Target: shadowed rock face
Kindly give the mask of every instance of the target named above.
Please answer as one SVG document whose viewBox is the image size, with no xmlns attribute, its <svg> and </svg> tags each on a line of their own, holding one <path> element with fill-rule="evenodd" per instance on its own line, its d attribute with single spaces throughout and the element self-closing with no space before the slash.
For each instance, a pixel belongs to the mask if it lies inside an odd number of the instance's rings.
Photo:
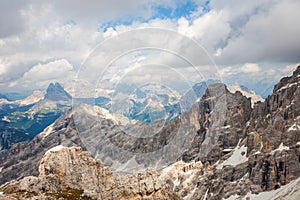
<svg viewBox="0 0 300 200">
<path fill-rule="evenodd" d="M 66 92 L 62 86 L 58 83 L 51 83 L 48 87 L 46 91 L 45 98 L 45 99 L 55 101 L 67 101 L 72 99 L 71 95 Z"/>
<path fill-rule="evenodd" d="M 250 126 L 247 131 L 249 136 L 247 141 L 248 153 L 252 154 L 256 152 L 262 152 L 250 157 L 249 168 L 250 178 L 255 184 L 259 185 L 265 190 L 276 189 L 278 186 L 283 185 L 300 176 L 300 101 L 300 65 L 291 77 L 282 78 L 281 80 L 274 88 L 273 94 L 267 98 L 265 102 L 258 104 L 254 109 L 251 116 Z M 259 171 L 262 175 L 256 172 Z"/>
<path fill-rule="evenodd" d="M 264 191 L 274 190 L 300 177 L 300 65 L 292 76 L 284 78 L 274 87 L 274 93 L 263 102 L 257 104 L 251 110 L 251 102 L 239 92 L 233 94 L 227 91 L 226 86 L 219 84 L 210 85 L 211 90 L 207 90 L 203 98 L 192 107 L 190 111 L 181 115 L 181 122 L 185 130 L 194 131 L 194 135 L 189 139 L 190 145 L 181 158 L 187 163 L 181 165 L 180 161 L 164 169 L 158 173 L 151 174 L 155 184 L 162 182 L 166 187 L 163 194 L 189 199 L 203 199 L 204 195 L 208 199 L 218 199 L 227 198 L 233 195 L 243 196 L 250 192 L 255 194 Z M 52 147 L 62 144 L 66 146 L 84 146 L 78 136 L 76 129 L 72 111 L 70 111 L 56 121 L 50 134 L 36 137 L 32 142 L 23 143 L 13 146 L 10 150 L 0 152 L 0 164 L 3 168 L 0 174 L 0 181 L 4 182 L 30 175 L 37 176 L 39 163 L 46 151 Z M 41 161 L 40 176 L 31 180 L 44 181 L 45 191 L 62 191 L 68 186 L 81 192 L 99 189 L 94 191 L 104 191 L 105 185 L 116 184 L 116 194 L 124 195 L 129 198 L 136 198 L 136 193 L 142 194 L 131 188 L 139 188 L 144 185 L 146 191 L 152 191 L 152 184 L 142 184 L 140 180 L 138 173 L 126 176 L 115 175 L 121 179 L 126 178 L 127 182 L 122 181 L 117 178 L 103 179 L 105 183 L 99 184 L 99 179 L 93 178 L 91 184 L 83 184 L 85 180 L 81 178 L 78 183 L 69 176 L 67 168 L 75 170 L 75 177 L 80 177 L 81 172 L 75 167 L 84 164 L 76 160 L 72 166 L 73 159 L 78 160 L 76 152 L 73 147 L 73 150 L 63 150 L 69 154 L 59 154 L 65 159 L 58 159 L 47 163 Z M 148 150 L 150 144 L 163 145 L 167 139 L 166 135 L 162 134 L 153 141 L 134 140 L 136 146 L 129 146 L 134 151 Z M 178 121 L 167 124 L 165 133 L 172 134 L 176 129 Z M 101 119 L 106 123 L 105 130 L 111 131 L 109 124 L 114 127 L 114 121 L 107 119 Z M 85 172 L 87 177 L 95 172 L 98 164 L 91 164 L 91 169 Z M 21 182 L 13 183 L 17 186 L 5 188 L 18 188 Z M 84 155 L 81 160 L 91 160 Z M 119 145 L 125 144 L 115 138 Z M 24 189 L 30 191 L 33 189 L 28 187 Z M 86 193 L 93 197 L 95 193 Z M 149 175 L 142 175 L 146 180 Z M 68 159 L 69 165 L 63 162 Z M 58 179 L 62 186 L 58 187 Z M 226 109 L 219 110 L 223 105 Z M 44 158 L 50 158 L 47 153 Z M 79 153 L 78 157 L 86 153 Z M 52 177 L 54 182 L 49 181 Z M 144 146 L 139 144 L 149 144 Z M 59 167 L 59 171 L 55 166 Z"/>
<path fill-rule="evenodd" d="M 207 162 L 210 164 L 214 163 L 224 155 L 222 151 L 223 149 L 234 148 L 237 144 L 240 138 L 246 136 L 243 130 L 247 122 L 250 118 L 251 110 L 251 101 L 238 92 L 234 94 L 230 93 L 224 85 L 220 84 L 214 84 L 209 86 L 210 88 L 203 97 L 200 102 L 191 109 L 192 116 L 196 114 L 196 121 L 193 122 L 198 128 L 189 148 L 183 155 L 182 159 L 187 162 L 196 159 L 200 159 L 203 163 Z M 211 138 L 208 143 L 204 140 L 207 138 Z M 202 153 L 205 149 L 209 149 L 209 151 Z"/>
</svg>

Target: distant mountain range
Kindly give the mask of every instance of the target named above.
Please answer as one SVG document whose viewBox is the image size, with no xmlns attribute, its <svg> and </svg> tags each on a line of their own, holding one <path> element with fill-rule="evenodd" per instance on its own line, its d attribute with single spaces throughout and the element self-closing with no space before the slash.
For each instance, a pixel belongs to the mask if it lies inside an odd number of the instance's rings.
<svg viewBox="0 0 300 200">
<path fill-rule="evenodd" d="M 187 92 L 181 97 L 177 92 L 163 86 L 153 84 L 149 84 L 137 89 L 129 87 L 125 89 L 120 88 L 112 93 L 109 97 L 85 98 L 79 98 L 73 99 L 73 103 L 77 104 L 80 103 L 99 106 L 108 110 L 112 113 L 116 113 L 127 117 L 131 120 L 137 120 L 141 122 L 150 124 L 157 120 L 163 119 L 169 121 L 179 116 L 184 112 L 189 110 L 196 101 L 202 98 L 209 84 L 218 82 L 219 81 L 210 80 L 196 84 Z M 22 100 L 8 101 L 5 95 L 0 95 L 0 122 L 2 125 L 0 131 L 0 149 L 8 148 L 15 143 L 30 140 L 58 118 L 67 110 L 72 107 L 72 100 L 72 96 L 58 83 L 51 83 L 45 92 L 41 91 L 35 91 L 29 96 Z M 252 104 L 258 100 L 263 101 L 263 99 L 243 86 L 228 87 L 232 92 L 241 91 L 243 95 L 252 98 Z"/>
</svg>

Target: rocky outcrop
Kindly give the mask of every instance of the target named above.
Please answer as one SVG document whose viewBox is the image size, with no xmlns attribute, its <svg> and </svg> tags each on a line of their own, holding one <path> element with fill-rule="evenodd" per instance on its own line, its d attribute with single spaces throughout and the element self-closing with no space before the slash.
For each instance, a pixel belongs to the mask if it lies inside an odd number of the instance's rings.
<svg viewBox="0 0 300 200">
<path fill-rule="evenodd" d="M 13 145 L 10 149 L 0 150 L 0 164 L 1 168 L 0 179 L 0 185 L 8 181 L 21 178 L 32 175 L 37 176 L 38 174 L 38 167 L 41 159 L 44 155 L 47 150 L 53 147 L 61 144 L 65 146 L 84 146 L 79 138 L 73 118 L 70 117 L 71 112 L 67 112 L 58 120 L 39 135 L 29 142 L 23 142 Z"/>
<path fill-rule="evenodd" d="M 70 193 L 76 198 L 106 199 L 178 199 L 180 198 L 159 180 L 159 174 L 155 172 L 140 173 L 125 175 L 114 174 L 110 168 L 104 167 L 102 163 L 95 161 L 88 152 L 84 151 L 78 147 L 73 147 L 69 148 L 61 146 L 57 146 L 47 151 L 40 164 L 38 177 L 27 177 L 19 181 L 14 181 L 6 185 L 2 186 L 1 191 L 8 196 L 12 196 L 17 194 L 21 195 L 23 199 L 28 198 L 27 194 L 29 193 L 36 198 L 43 198 L 50 195 L 54 197 L 59 194 Z"/>
</svg>

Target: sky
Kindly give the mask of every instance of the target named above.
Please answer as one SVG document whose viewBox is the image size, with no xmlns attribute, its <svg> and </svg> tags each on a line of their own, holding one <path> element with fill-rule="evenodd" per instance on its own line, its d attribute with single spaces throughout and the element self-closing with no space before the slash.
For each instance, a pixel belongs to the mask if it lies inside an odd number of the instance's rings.
<svg viewBox="0 0 300 200">
<path fill-rule="evenodd" d="M 103 43 L 130 31 L 134 33 L 127 36 L 130 42 L 107 42 L 107 51 L 125 49 L 125 46 L 143 43 L 147 45 L 155 45 L 163 40 L 161 35 L 154 33 L 149 37 L 133 31 L 148 28 L 156 28 L 176 33 L 174 37 L 178 40 L 163 45 L 177 50 L 180 54 L 187 51 L 191 54 L 199 52 L 195 45 L 183 45 L 180 40 L 190 40 L 200 45 L 206 51 L 199 53 L 210 57 L 213 62 L 206 62 L 201 56 L 201 62 L 195 60 L 196 66 L 200 70 L 214 68 L 219 78 L 228 84 L 238 83 L 253 89 L 263 95 L 270 92 L 270 88 L 284 76 L 290 75 L 300 61 L 300 24 L 298 20 L 300 16 L 300 0 L 253 0 L 249 1 L 217 0 L 132 0 L 123 1 L 117 0 L 82 1 L 78 0 L 50 1 L 28 0 L 29 1 L 1 0 L 0 8 L 0 93 L 17 92 L 46 88 L 50 82 L 60 82 L 68 88 L 77 76 L 84 64 L 91 60 L 91 56 Z M 186 75 L 196 83 L 199 79 L 191 70 L 191 66 L 178 60 L 178 56 L 172 56 L 165 51 L 153 52 L 144 50 L 133 56 L 129 55 L 113 64 L 126 63 L 126 69 L 136 69 L 140 65 L 150 72 L 149 60 L 161 66 L 169 66 Z M 118 72 L 118 67 L 111 68 L 112 78 L 116 79 Z M 90 68 L 89 74 L 99 74 L 102 70 Z M 163 74 L 162 67 L 156 67 L 158 75 Z"/>
</svg>

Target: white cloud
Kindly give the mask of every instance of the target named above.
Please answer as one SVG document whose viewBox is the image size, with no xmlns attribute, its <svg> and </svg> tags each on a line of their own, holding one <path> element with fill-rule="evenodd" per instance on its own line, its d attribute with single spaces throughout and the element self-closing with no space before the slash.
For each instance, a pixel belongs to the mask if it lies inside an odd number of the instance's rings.
<svg viewBox="0 0 300 200">
<path fill-rule="evenodd" d="M 256 73 L 261 71 L 261 68 L 257 65 L 259 64 L 253 63 L 247 63 L 243 65 L 240 69 L 241 72 L 248 73 Z"/>
<path fill-rule="evenodd" d="M 5 74 L 6 71 L 6 67 L 1 61 L 0 59 L 0 76 L 4 74 Z"/>
<path fill-rule="evenodd" d="M 190 22 L 184 18 L 180 18 L 178 21 L 178 32 L 179 32 L 192 38 L 195 39 L 211 53 L 215 51 L 217 47 L 227 36 L 230 32 L 229 16 L 227 11 L 220 11 L 212 10 L 204 15 L 194 19 Z"/>
<path fill-rule="evenodd" d="M 164 0 L 160 1 L 143 0 L 139 1 L 130 0 L 125 2 L 114 0 L 115 4 L 108 0 L 96 1 L 90 1 L 85 4 L 78 0 L 72 1 L 60 1 L 56 0 L 51 2 L 31 1 L 27 3 L 14 1 L 10 4 L 5 1 L 0 2 L 0 18 L 5 19 L 9 18 L 11 22 L 0 20 L 0 60 L 5 61 L 0 68 L 0 82 L 2 89 L 9 84 L 14 85 L 35 79 L 39 81 L 40 85 L 45 85 L 48 80 L 54 78 L 50 69 L 59 70 L 52 64 L 46 63 L 50 60 L 66 60 L 76 71 L 93 49 L 97 45 L 105 39 L 127 31 L 133 30 L 137 28 L 156 27 L 177 31 L 195 40 L 206 49 L 213 59 L 220 66 L 220 75 L 225 76 L 231 76 L 240 73 L 265 73 L 274 74 L 274 70 L 278 71 L 280 67 L 299 62 L 300 42 L 298 38 L 300 34 L 300 24 L 295 22 L 299 17 L 300 2 L 296 0 L 277 1 L 269 0 L 238 1 L 232 0 L 211 0 L 210 5 L 211 10 L 203 14 L 201 6 L 190 16 L 182 17 L 178 19 L 150 19 L 158 11 L 154 8 L 159 5 L 175 8 L 179 1 Z M 205 58 L 205 54 L 199 56 L 199 50 L 189 45 L 182 47 L 180 41 L 171 38 L 169 42 L 150 35 L 146 37 L 136 37 L 134 41 L 122 41 L 115 46 L 121 49 L 131 42 L 135 43 L 146 42 L 150 43 L 156 41 L 163 46 L 173 41 L 172 48 L 184 53 L 189 52 L 191 60 L 197 61 L 198 65 L 212 65 L 211 61 Z M 178 58 L 166 54 L 162 57 L 158 55 L 149 55 L 143 63 L 151 62 L 184 68 L 186 63 L 178 62 Z M 107 26 L 106 21 L 117 21 L 123 17 L 131 19 L 139 18 L 144 22 L 134 21 L 129 25 L 116 25 L 112 22 L 112 28 Z M 45 65 L 49 67 L 49 72 L 38 71 Z M 285 67 L 281 73 L 288 73 L 292 68 Z M 105 25 L 107 28 L 105 32 L 100 28 Z M 33 76 L 34 72 L 41 76 Z M 40 66 L 36 63 L 45 63 Z M 67 67 L 61 69 L 68 71 Z"/>
<path fill-rule="evenodd" d="M 109 27 L 103 34 L 104 37 L 107 38 L 112 37 L 117 35 L 119 33 L 115 30 L 113 29 L 115 28 Z"/>
<path fill-rule="evenodd" d="M 68 76 L 69 71 L 70 72 L 73 72 L 73 67 L 67 60 L 63 59 L 59 60 L 57 60 L 44 64 L 39 64 L 33 67 L 27 72 L 24 74 L 23 78 L 26 79 L 31 80 L 29 79 L 40 80 L 44 80 L 51 79 L 60 78 Z"/>
<path fill-rule="evenodd" d="M 281 73 L 284 75 L 290 74 L 297 69 L 297 68 L 300 64 L 300 63 L 295 63 L 297 64 L 288 65 L 281 70 Z"/>
<path fill-rule="evenodd" d="M 229 76 L 234 74 L 235 72 L 233 68 L 229 66 L 230 67 L 225 67 L 221 69 L 218 71 L 221 77 L 224 77 Z"/>
<path fill-rule="evenodd" d="M 294 21 L 300 17 L 298 10 L 300 9 L 300 2 L 296 0 L 288 0 L 286 1 L 261 1 L 264 3 L 257 3 L 256 6 L 250 6 L 254 9 L 248 16 L 241 13 L 237 16 L 233 16 L 230 22 L 232 27 L 232 31 L 227 40 L 222 52 L 222 56 L 218 58 L 218 61 L 223 63 L 232 64 L 247 62 L 299 62 L 300 42 L 298 36 L 300 32 L 300 23 L 294 23 Z M 234 15 L 238 12 L 239 14 L 238 8 L 233 7 L 230 12 Z"/>
<path fill-rule="evenodd" d="M 47 87 L 51 82 L 58 81 L 62 83 L 64 83 L 71 80 L 75 74 L 73 67 L 68 61 L 64 59 L 60 59 L 43 64 L 38 64 L 34 66 L 28 71 L 19 79 L 10 83 L 10 87 L 18 87 L 25 88 L 27 87 L 32 89 L 36 89 L 42 87 Z"/>
</svg>

